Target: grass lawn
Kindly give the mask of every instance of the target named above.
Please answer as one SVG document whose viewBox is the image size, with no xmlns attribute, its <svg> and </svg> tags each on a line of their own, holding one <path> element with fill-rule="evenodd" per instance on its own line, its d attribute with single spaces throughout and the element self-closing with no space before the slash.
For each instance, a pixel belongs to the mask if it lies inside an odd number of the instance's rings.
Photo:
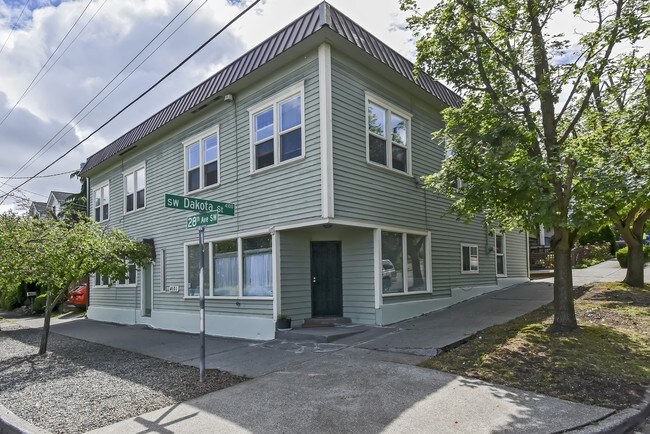
<svg viewBox="0 0 650 434">
<path fill-rule="evenodd" d="M 491 327 L 474 336 L 470 341 L 422 363 L 421 366 L 484 380 L 582 403 L 620 409 L 640 401 L 650 383 L 650 285 L 640 288 L 633 288 L 621 283 L 598 283 L 577 291 L 575 306 L 580 329 L 569 333 L 548 334 L 544 331 L 552 322 L 552 304 L 547 305 L 507 323 Z"/>
</svg>

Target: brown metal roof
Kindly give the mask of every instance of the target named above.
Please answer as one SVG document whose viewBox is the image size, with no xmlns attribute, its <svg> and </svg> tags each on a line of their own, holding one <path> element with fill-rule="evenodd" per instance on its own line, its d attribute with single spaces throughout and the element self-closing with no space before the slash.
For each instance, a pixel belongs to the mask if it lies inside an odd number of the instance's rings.
<svg viewBox="0 0 650 434">
<path fill-rule="evenodd" d="M 462 100 L 457 94 L 424 73 L 420 73 L 416 79 L 413 71 L 414 65 L 409 61 L 327 3 L 323 2 L 209 78 L 104 148 L 88 158 L 80 173 L 82 175 L 111 157 L 122 152 L 127 148 L 169 122 L 213 97 L 221 91 L 320 30 L 327 27 L 362 50 L 374 57 L 407 79 L 414 83 L 444 103 L 451 106 L 459 106 Z"/>
</svg>

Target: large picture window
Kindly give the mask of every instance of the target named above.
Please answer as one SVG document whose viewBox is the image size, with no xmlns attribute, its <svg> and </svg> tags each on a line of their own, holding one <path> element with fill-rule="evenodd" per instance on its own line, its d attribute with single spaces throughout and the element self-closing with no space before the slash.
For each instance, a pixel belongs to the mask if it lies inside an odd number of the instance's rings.
<svg viewBox="0 0 650 434">
<path fill-rule="evenodd" d="M 410 173 L 410 151 L 409 146 L 410 136 L 410 116 L 391 107 L 386 103 L 377 101 L 371 97 L 367 97 L 367 133 L 368 161 L 377 164 L 405 173 Z"/>
<path fill-rule="evenodd" d="M 461 244 L 461 273 L 479 273 L 479 266 L 478 245 Z"/>
<path fill-rule="evenodd" d="M 94 278 L 94 286 L 97 287 L 120 286 L 135 286 L 137 283 L 137 267 L 133 264 L 129 264 L 128 270 L 126 275 L 122 278 L 117 281 L 115 281 L 106 274 L 95 273 Z"/>
<path fill-rule="evenodd" d="M 423 292 L 428 290 L 427 281 L 427 270 L 428 266 L 427 255 L 427 236 L 423 235 L 381 231 L 381 251 L 382 293 L 387 294 L 393 294 Z"/>
<path fill-rule="evenodd" d="M 95 220 L 101 222 L 109 219 L 109 186 L 110 185 L 106 184 L 94 190 L 94 216 Z"/>
<path fill-rule="evenodd" d="M 300 158 L 304 155 L 304 123 L 303 94 L 302 85 L 274 98 L 250 110 L 251 118 L 251 140 L 252 144 L 251 155 L 252 172 Z"/>
<path fill-rule="evenodd" d="M 124 178 L 125 192 L 125 212 L 129 212 L 140 209 L 145 207 L 145 190 L 146 186 L 145 173 L 145 167 L 141 167 L 137 169 L 125 174 Z"/>
<path fill-rule="evenodd" d="M 213 129 L 185 143 L 185 177 L 186 191 L 191 192 L 219 184 L 220 176 L 220 158 L 219 135 L 217 130 Z"/>
<path fill-rule="evenodd" d="M 254 237 L 216 241 L 205 244 L 204 289 L 207 297 L 273 297 L 272 238 L 270 234 Z M 186 279 L 187 285 L 186 296 L 190 297 L 199 296 L 200 249 L 199 245 L 188 245 L 186 252 L 187 263 L 185 268 L 187 273 Z"/>
</svg>

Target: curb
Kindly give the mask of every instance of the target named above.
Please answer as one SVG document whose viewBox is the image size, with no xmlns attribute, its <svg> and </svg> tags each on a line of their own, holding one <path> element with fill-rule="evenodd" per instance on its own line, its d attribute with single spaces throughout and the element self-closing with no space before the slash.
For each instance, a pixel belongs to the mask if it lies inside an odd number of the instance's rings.
<svg viewBox="0 0 650 434">
<path fill-rule="evenodd" d="M 610 416 L 596 422 L 592 425 L 588 425 L 581 427 L 577 427 L 567 431 L 576 434 L 623 434 L 636 427 L 642 423 L 646 418 L 650 416 L 650 389 L 647 389 L 644 398 L 641 402 L 626 409 L 614 413 Z"/>
<path fill-rule="evenodd" d="M 14 414 L 1 404 L 0 405 L 0 434 L 51 434 L 51 433 L 36 426 Z"/>
</svg>

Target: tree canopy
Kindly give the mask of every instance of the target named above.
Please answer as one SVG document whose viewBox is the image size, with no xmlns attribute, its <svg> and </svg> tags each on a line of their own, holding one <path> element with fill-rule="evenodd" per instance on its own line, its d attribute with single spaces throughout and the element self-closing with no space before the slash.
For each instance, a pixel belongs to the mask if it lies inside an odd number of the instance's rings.
<svg viewBox="0 0 650 434">
<path fill-rule="evenodd" d="M 441 171 L 426 178 L 424 184 L 454 198 L 452 209 L 458 214 L 471 217 L 482 213 L 488 223 L 506 228 L 525 228 L 532 231 L 542 226 L 555 228 L 552 243 L 555 255 L 555 309 L 554 330 L 566 330 L 577 327 L 573 306 L 570 250 L 579 232 L 599 228 L 603 219 L 591 219 L 582 206 L 592 197 L 584 194 L 577 200 L 576 191 L 585 172 L 582 167 L 593 167 L 589 153 L 578 152 L 583 125 L 602 80 L 609 76 L 616 81 L 619 55 L 633 49 L 648 33 L 649 0 L 596 0 L 592 1 L 518 0 L 443 0 L 430 10 L 420 11 L 415 0 L 401 0 L 402 8 L 410 12 L 409 26 L 418 35 L 416 68 L 445 81 L 464 97 L 462 106 L 444 110 L 445 128 L 436 135 L 447 143 L 447 157 Z M 580 26 L 567 35 L 551 31 L 562 17 L 573 17 Z M 462 179 L 462 188 L 458 191 L 454 186 L 456 179 Z"/>
</svg>

